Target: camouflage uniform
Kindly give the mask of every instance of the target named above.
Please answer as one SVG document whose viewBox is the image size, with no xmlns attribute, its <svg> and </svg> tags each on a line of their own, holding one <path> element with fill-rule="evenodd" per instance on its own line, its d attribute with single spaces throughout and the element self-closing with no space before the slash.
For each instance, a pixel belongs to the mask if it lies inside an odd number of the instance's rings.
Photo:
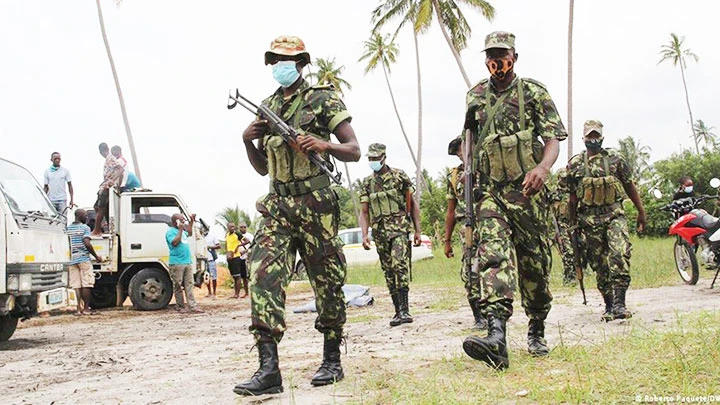
<svg viewBox="0 0 720 405">
<path fill-rule="evenodd" d="M 346 318 L 343 287 L 346 277 L 346 268 L 341 241 L 337 235 L 339 219 L 338 197 L 329 186 L 330 181 L 317 167 L 310 163 L 305 154 L 298 152 L 283 140 L 279 134 L 268 133 L 261 140 L 267 154 L 270 182 L 270 193 L 259 199 L 256 206 L 262 217 L 248 260 L 251 281 L 252 323 L 250 329 L 257 339 L 266 334 L 279 343 L 285 330 L 285 289 L 289 282 L 297 250 L 306 266 L 307 273 L 314 291 L 318 312 L 315 327 L 329 338 L 341 337 Z M 332 131 L 342 122 L 351 119 L 344 104 L 330 86 L 310 86 L 305 80 L 291 98 L 285 100 L 281 89 L 262 102 L 297 129 L 327 141 Z"/>
<path fill-rule="evenodd" d="M 466 126 L 476 134 L 488 133 L 482 140 L 476 138 L 473 152 L 476 177 L 482 180 L 480 186 L 482 196 L 476 207 L 477 222 L 474 234 L 478 248 L 473 263 L 473 271 L 478 273 L 483 290 L 482 309 L 484 314 L 491 314 L 502 319 L 508 319 L 513 313 L 512 303 L 518 275 L 523 306 L 528 317 L 544 321 L 551 307 L 552 296 L 549 290 L 549 274 L 551 263 L 547 224 L 548 207 L 544 190 L 530 197 L 524 196 L 522 183 L 525 173 L 534 167 L 528 158 L 515 167 L 491 167 L 490 161 L 500 154 L 523 148 L 529 157 L 537 163 L 541 160 L 543 146 L 537 138 L 564 140 L 567 135 L 556 108 L 544 86 L 536 80 L 516 78 L 504 92 L 498 92 L 486 78 L 468 92 L 466 101 L 469 118 Z M 495 106 L 499 98 L 505 99 L 489 122 L 488 111 Z M 515 138 L 514 144 L 504 151 L 502 139 Z M 520 113 L 520 104 L 524 104 L 522 117 Z M 513 259 L 517 254 L 517 266 Z"/>
<path fill-rule="evenodd" d="M 575 194 L 579 200 L 577 209 L 578 225 L 585 238 L 585 253 L 589 266 L 596 272 L 597 286 L 604 297 L 612 297 L 614 289 L 620 288 L 626 290 L 630 283 L 629 267 L 631 254 L 631 245 L 629 239 L 629 230 L 622 204 L 624 197 L 623 185 L 631 184 L 631 170 L 627 163 L 617 151 L 610 149 L 603 149 L 599 153 L 589 158 L 585 150 L 571 159 L 568 165 L 568 180 L 570 192 Z M 601 125 L 598 121 L 588 121 Z"/>
<path fill-rule="evenodd" d="M 411 194 L 415 191 L 412 182 L 404 171 L 397 169 L 390 168 L 387 172 L 382 174 L 377 172 L 365 178 L 362 182 L 359 196 L 360 202 L 368 204 L 373 239 L 376 245 L 382 269 L 385 275 L 386 282 L 391 296 L 397 295 L 400 290 L 409 289 L 409 276 L 411 264 L 411 243 L 407 236 L 413 229 L 411 220 L 405 206 L 405 196 L 409 190 Z M 383 207 L 382 196 L 379 198 L 379 202 L 374 202 L 372 197 L 379 193 L 386 196 L 389 207 Z M 394 211 L 393 206 L 398 209 Z"/>
<path fill-rule="evenodd" d="M 569 199 L 569 192 L 567 182 L 567 170 L 561 169 L 558 173 L 558 183 L 554 190 L 549 194 L 549 198 L 551 205 L 551 210 L 557 224 L 557 235 L 556 244 L 562 260 L 563 270 L 563 279 L 565 283 L 573 282 L 576 278 L 574 263 L 574 251 L 572 245 L 568 207 Z"/>
</svg>

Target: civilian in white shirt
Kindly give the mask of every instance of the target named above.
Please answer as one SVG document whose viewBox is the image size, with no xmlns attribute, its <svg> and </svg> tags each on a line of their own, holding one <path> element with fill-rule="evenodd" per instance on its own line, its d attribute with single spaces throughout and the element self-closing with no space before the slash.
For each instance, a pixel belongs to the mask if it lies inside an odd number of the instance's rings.
<svg viewBox="0 0 720 405">
<path fill-rule="evenodd" d="M 69 170 L 60 166 L 61 156 L 59 152 L 52 152 L 51 157 L 52 166 L 44 172 L 44 190 L 58 213 L 63 214 L 66 208 L 74 204 L 74 193 Z M 70 196 L 70 203 L 67 205 L 67 195 L 65 187 L 66 182 Z"/>
</svg>

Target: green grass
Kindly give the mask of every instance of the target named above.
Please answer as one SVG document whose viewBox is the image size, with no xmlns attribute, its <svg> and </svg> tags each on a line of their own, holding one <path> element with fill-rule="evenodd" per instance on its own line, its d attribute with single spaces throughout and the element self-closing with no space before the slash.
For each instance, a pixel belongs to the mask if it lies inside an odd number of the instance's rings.
<svg viewBox="0 0 720 405">
<path fill-rule="evenodd" d="M 365 403 L 459 404 L 496 403 L 626 403 L 635 401 L 635 395 L 676 396 L 718 395 L 717 377 L 720 373 L 720 312 L 705 312 L 679 318 L 670 329 L 660 332 L 648 329 L 641 325 L 633 325 L 628 335 L 611 337 L 596 345 L 556 347 L 546 359 L 535 359 L 521 351 L 511 351 L 511 369 L 501 373 L 492 371 L 481 363 L 459 354 L 443 360 L 431 361 L 412 371 L 412 378 L 382 367 L 373 368 L 357 383 L 355 396 Z"/>
<path fill-rule="evenodd" d="M 633 246 L 630 272 L 632 278 L 631 287 L 636 288 L 643 288 L 677 284 L 682 282 L 675 268 L 673 252 L 673 238 L 642 238 L 632 237 L 631 241 Z M 434 249 L 434 258 L 413 263 L 413 284 L 434 288 L 463 289 L 463 284 L 460 279 L 460 247 L 456 245 L 455 250 L 457 257 L 450 259 L 446 259 L 441 249 Z M 379 265 L 348 268 L 348 283 L 375 286 L 385 286 L 385 281 L 383 273 Z M 553 246 L 553 264 L 551 272 L 551 291 L 569 291 L 578 287 L 568 287 L 562 285 L 562 264 L 555 248 Z M 595 273 L 587 269 L 585 275 L 585 283 L 586 291 L 596 288 Z"/>
</svg>

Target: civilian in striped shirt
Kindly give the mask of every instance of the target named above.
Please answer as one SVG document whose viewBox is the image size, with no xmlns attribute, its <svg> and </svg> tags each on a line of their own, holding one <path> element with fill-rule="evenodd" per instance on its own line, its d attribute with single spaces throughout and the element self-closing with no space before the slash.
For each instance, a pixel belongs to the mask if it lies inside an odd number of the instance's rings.
<svg viewBox="0 0 720 405">
<path fill-rule="evenodd" d="M 75 210 L 75 221 L 67 227 L 67 234 L 69 235 L 71 244 L 71 258 L 69 272 L 69 287 L 74 288 L 78 297 L 78 305 L 76 315 L 95 314 L 95 311 L 90 310 L 91 291 L 94 286 L 95 279 L 90 258 L 91 254 L 98 262 L 102 262 L 102 258 L 96 254 L 91 243 L 91 229 L 86 225 L 87 219 L 87 215 L 86 211 L 82 209 Z"/>
</svg>

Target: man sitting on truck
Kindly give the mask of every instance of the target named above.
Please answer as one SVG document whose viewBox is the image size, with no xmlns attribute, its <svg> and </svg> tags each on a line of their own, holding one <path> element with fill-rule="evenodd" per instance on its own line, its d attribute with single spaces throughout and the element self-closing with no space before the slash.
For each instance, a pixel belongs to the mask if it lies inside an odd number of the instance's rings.
<svg viewBox="0 0 720 405">
<path fill-rule="evenodd" d="M 141 184 L 139 180 L 136 175 L 132 172 L 128 170 L 127 165 L 127 160 L 123 157 L 121 147 L 116 145 L 111 148 L 111 153 L 117 160 L 123 168 L 123 176 L 120 185 L 119 192 L 130 191 L 141 188 Z"/>
<path fill-rule="evenodd" d="M 75 212 L 75 219 L 73 223 L 67 227 L 67 233 L 70 238 L 71 248 L 71 258 L 69 270 L 69 287 L 74 288 L 78 297 L 77 311 L 75 315 L 95 314 L 96 312 L 90 310 L 91 291 L 94 286 L 95 279 L 90 257 L 91 254 L 98 262 L 102 262 L 102 258 L 97 255 L 91 243 L 90 233 L 90 229 L 86 224 L 88 216 L 85 210 L 78 208 Z"/>
<path fill-rule="evenodd" d="M 109 189 L 112 187 L 118 188 L 122 179 L 124 170 L 122 166 L 110 152 L 108 145 L 104 142 L 99 145 L 99 152 L 105 159 L 103 171 L 103 181 L 100 186 L 98 192 L 98 196 L 94 206 L 96 214 L 95 225 L 90 237 L 102 237 L 102 223 L 109 209 Z"/>
</svg>

